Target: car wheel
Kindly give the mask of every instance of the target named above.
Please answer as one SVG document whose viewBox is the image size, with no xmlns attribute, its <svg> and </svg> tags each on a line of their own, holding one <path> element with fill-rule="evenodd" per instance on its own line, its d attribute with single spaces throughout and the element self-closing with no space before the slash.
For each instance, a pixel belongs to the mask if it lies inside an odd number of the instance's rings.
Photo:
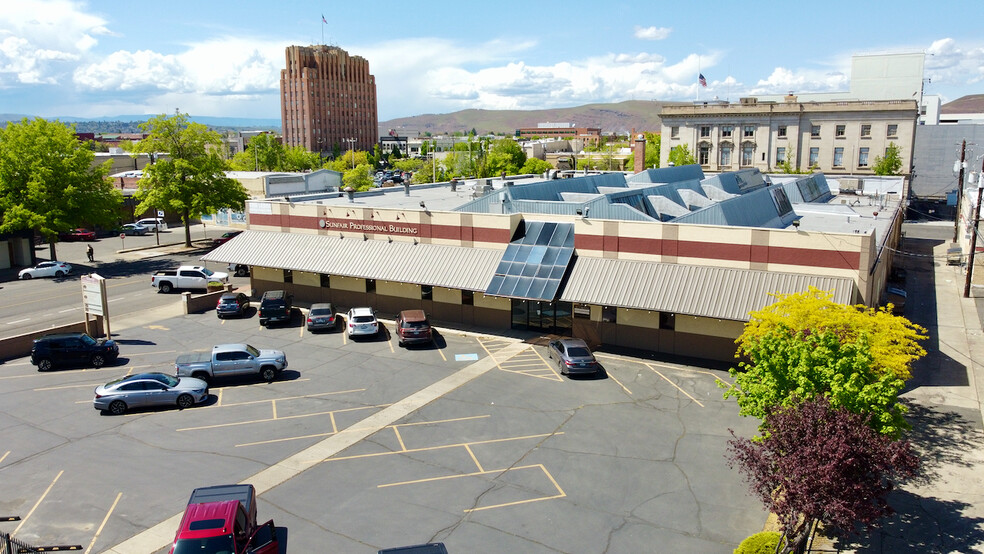
<svg viewBox="0 0 984 554">
<path fill-rule="evenodd" d="M 244 267 L 238 267 L 238 265 L 235 271 L 235 275 L 240 277 L 248 275 L 247 274 L 247 269 Z"/>
<path fill-rule="evenodd" d="M 191 395 L 185 394 L 181 394 L 177 399 L 177 406 L 181 409 L 186 409 L 192 407 L 194 403 L 194 400 Z"/>
<path fill-rule="evenodd" d="M 162 293 L 167 294 L 171 292 L 172 288 L 170 283 L 164 282 L 159 285 L 159 291 Z"/>
<path fill-rule="evenodd" d="M 562 359 L 558 359 L 558 368 L 562 376 L 563 375 L 567 375 L 568 372 L 565 369 L 565 364 L 564 364 Z"/>
<path fill-rule="evenodd" d="M 126 403 L 121 400 L 114 400 L 109 406 L 108 412 L 113 415 L 121 415 L 125 413 L 127 409 Z"/>
<path fill-rule="evenodd" d="M 25 280 L 29 280 L 33 278 L 32 274 L 28 273 L 25 273 L 21 278 Z"/>
<path fill-rule="evenodd" d="M 102 354 L 97 354 L 92 356 L 91 360 L 91 364 L 93 368 L 98 368 L 102 367 L 105 363 L 105 358 Z"/>
<path fill-rule="evenodd" d="M 64 275 L 65 275 L 63 271 L 60 270 L 55 273 L 55 276 L 58 278 L 64 277 Z"/>
<path fill-rule="evenodd" d="M 192 377 L 195 378 L 199 379 L 203 381 L 207 384 L 210 382 L 210 376 L 206 373 L 203 372 L 193 373 Z"/>
<path fill-rule="evenodd" d="M 37 368 L 38 366 L 38 371 L 48 371 L 52 369 L 53 365 L 52 361 L 47 358 L 43 358 L 38 361 Z"/>
<path fill-rule="evenodd" d="M 277 373 L 275 369 L 271 367 L 266 367 L 261 370 L 261 377 L 269 383 L 274 381 L 276 377 L 276 373 Z"/>
</svg>

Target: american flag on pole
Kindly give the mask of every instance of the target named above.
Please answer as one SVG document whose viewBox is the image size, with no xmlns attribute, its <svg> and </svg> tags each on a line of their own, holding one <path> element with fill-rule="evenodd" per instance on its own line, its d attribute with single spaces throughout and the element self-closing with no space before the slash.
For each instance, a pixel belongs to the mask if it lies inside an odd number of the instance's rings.
<svg viewBox="0 0 984 554">
<path fill-rule="evenodd" d="M 324 24 L 327 24 L 327 22 L 325 17 L 322 13 L 322 20 Z"/>
<path fill-rule="evenodd" d="M 705 78 L 703 74 L 699 74 L 699 84 L 703 87 L 707 88 L 707 83 Z"/>
</svg>

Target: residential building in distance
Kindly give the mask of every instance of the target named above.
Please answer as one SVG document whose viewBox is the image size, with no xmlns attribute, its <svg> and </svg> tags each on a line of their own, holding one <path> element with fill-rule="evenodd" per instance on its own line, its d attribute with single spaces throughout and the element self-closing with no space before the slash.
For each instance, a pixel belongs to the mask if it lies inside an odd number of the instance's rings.
<svg viewBox="0 0 984 554">
<path fill-rule="evenodd" d="M 313 152 L 330 153 L 335 150 L 344 151 L 350 149 L 371 151 L 378 140 L 377 100 L 375 78 L 370 72 L 368 60 L 360 56 L 352 56 L 336 46 L 315 45 L 311 46 L 289 46 L 286 50 L 286 68 L 281 71 L 281 104 L 283 141 L 286 146 L 301 146 Z"/>
<path fill-rule="evenodd" d="M 661 112 L 662 132 L 661 166 L 668 165 L 670 149 L 685 144 L 704 171 L 717 172 L 754 168 L 766 173 L 779 171 L 788 159 L 792 169 L 804 170 L 815 169 L 831 175 L 872 174 L 876 157 L 884 156 L 890 144 L 897 146 L 902 160 L 901 172 L 909 174 L 919 110 L 917 100 L 801 101 L 794 95 L 788 95 L 781 101 L 762 101 L 756 97 L 742 98 L 737 105 L 724 101 L 700 101 L 688 106 L 664 106 Z"/>
<path fill-rule="evenodd" d="M 521 128 L 516 131 L 515 136 L 522 139 L 541 138 L 574 139 L 580 139 L 586 143 L 590 143 L 596 146 L 601 142 L 602 137 L 600 128 L 581 127 L 576 127 L 574 123 L 567 123 L 543 122 L 534 127 Z"/>
</svg>

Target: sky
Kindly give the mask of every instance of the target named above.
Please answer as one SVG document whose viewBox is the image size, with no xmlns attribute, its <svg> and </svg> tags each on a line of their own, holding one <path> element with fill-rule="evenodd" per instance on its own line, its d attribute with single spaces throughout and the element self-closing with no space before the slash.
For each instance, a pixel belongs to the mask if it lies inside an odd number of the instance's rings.
<svg viewBox="0 0 984 554">
<path fill-rule="evenodd" d="M 684 101 L 717 97 L 734 101 L 747 95 L 848 91 L 852 54 L 925 52 L 925 93 L 942 95 L 944 103 L 969 94 L 984 93 L 984 33 L 980 33 L 981 0 L 918 2 L 914 0 L 703 2 L 648 0 L 561 0 L 477 2 L 469 0 L 415 2 L 380 0 L 374 2 L 177 0 L 147 1 L 5 0 L 0 11 L 0 113 L 56 118 L 172 113 L 176 110 L 194 116 L 280 119 L 279 78 L 288 45 L 330 44 L 367 59 L 376 79 L 379 120 L 468 109 L 544 109 L 633 100 Z M 708 86 L 698 85 L 698 74 L 704 74 Z"/>
</svg>

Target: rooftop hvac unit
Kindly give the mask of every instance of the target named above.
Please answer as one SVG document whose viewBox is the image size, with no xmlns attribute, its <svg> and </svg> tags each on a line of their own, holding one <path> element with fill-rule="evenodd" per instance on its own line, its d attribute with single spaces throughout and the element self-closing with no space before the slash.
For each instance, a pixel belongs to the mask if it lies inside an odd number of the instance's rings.
<svg viewBox="0 0 984 554">
<path fill-rule="evenodd" d="M 841 178 L 839 181 L 841 194 L 863 194 L 863 179 L 859 178 Z"/>
</svg>

